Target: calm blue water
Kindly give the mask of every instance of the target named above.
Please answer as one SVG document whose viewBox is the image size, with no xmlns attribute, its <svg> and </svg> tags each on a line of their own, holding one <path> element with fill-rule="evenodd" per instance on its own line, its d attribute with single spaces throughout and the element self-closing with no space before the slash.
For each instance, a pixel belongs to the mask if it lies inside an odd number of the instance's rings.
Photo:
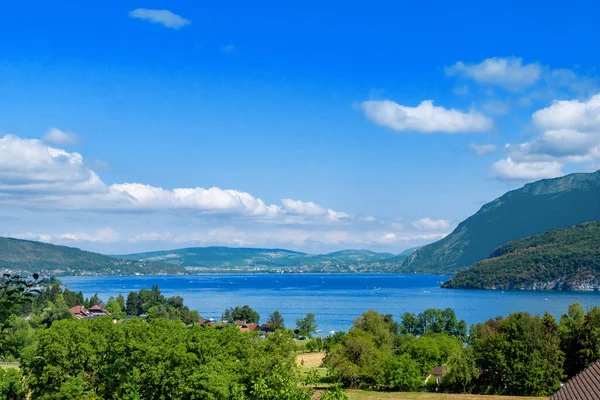
<svg viewBox="0 0 600 400">
<path fill-rule="evenodd" d="M 178 295 L 184 298 L 186 305 L 198 310 L 203 317 L 219 318 L 224 309 L 232 306 L 248 304 L 259 313 L 263 322 L 273 310 L 278 310 L 283 316 L 288 326 L 294 326 L 296 319 L 302 317 L 308 312 L 316 313 L 319 327 L 324 333 L 334 330 L 347 330 L 355 317 L 370 309 L 398 317 L 405 312 L 420 312 L 426 309 L 451 307 L 455 310 L 458 318 L 466 320 L 468 324 L 483 321 L 489 318 L 521 310 L 536 313 L 550 312 L 558 318 L 567 310 L 568 305 L 576 301 L 580 302 L 585 308 L 600 305 L 600 293 L 501 291 L 483 291 L 442 289 L 438 286 L 448 276 L 383 274 L 255 274 L 225 275 L 204 274 L 183 276 L 111 277 L 60 277 L 70 290 L 81 291 L 87 296 L 97 293 L 105 302 L 110 296 L 125 295 L 132 291 L 158 284 L 165 297 Z"/>
</svg>

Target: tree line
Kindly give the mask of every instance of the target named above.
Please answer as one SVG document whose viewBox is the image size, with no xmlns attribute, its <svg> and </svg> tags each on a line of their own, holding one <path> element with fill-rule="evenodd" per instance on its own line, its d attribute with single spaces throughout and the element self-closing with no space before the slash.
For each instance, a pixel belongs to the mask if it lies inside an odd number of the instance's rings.
<svg viewBox="0 0 600 400">
<path fill-rule="evenodd" d="M 325 364 L 344 386 L 380 390 L 414 391 L 433 390 L 457 393 L 545 396 L 555 393 L 563 382 L 572 377 L 600 357 L 600 306 L 586 311 L 576 302 L 558 322 L 548 312 L 542 316 L 519 312 L 472 325 L 467 335 L 465 321 L 457 321 L 453 310 L 428 310 L 417 315 L 405 313 L 398 324 L 389 317 L 371 310 L 356 319 L 348 333 L 339 333 L 326 347 Z M 442 367 L 441 382 L 431 379 L 426 382 L 425 377 L 436 367 Z"/>
</svg>

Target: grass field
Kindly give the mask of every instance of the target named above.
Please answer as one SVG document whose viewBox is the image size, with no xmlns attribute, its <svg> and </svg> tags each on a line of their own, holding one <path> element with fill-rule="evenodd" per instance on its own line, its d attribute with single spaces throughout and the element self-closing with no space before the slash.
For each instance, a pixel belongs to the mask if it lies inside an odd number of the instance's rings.
<svg viewBox="0 0 600 400">
<path fill-rule="evenodd" d="M 320 367 L 322 363 L 323 359 L 325 355 L 324 353 L 304 353 L 296 355 L 296 359 L 298 366 L 308 368 L 313 368 Z"/>
<path fill-rule="evenodd" d="M 347 393 L 349 400 L 548 400 L 544 397 L 532 397 L 510 396 L 494 396 L 480 395 L 458 394 L 446 394 L 424 393 L 416 393 L 394 392 L 390 393 L 365 391 L 361 390 L 348 390 Z"/>
</svg>

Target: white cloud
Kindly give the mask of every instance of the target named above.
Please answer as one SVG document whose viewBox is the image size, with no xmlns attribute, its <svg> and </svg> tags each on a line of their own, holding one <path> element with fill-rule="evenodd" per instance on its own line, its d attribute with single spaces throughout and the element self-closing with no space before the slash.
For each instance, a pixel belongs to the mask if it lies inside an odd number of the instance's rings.
<svg viewBox="0 0 600 400">
<path fill-rule="evenodd" d="M 221 48 L 221 52 L 226 53 L 232 53 L 236 50 L 236 46 L 232 44 L 227 44 L 229 45 L 226 45 Z"/>
<path fill-rule="evenodd" d="M 95 173 L 84 165 L 82 156 L 78 153 L 71 153 L 47 145 L 39 140 L 31 139 L 22 139 L 13 135 L 6 135 L 0 139 L 0 191 L 5 197 L 25 193 L 40 196 L 45 194 L 64 195 L 79 193 L 105 193 L 109 191 Z"/>
<path fill-rule="evenodd" d="M 399 131 L 414 131 L 426 133 L 436 132 L 453 133 L 486 131 L 492 128 L 494 121 L 475 111 L 463 112 L 457 110 L 434 106 L 432 100 L 425 100 L 415 107 L 404 106 L 388 100 L 377 101 L 373 100 L 362 103 L 362 108 L 368 118 L 377 124 Z"/>
<path fill-rule="evenodd" d="M 396 234 L 392 232 L 387 232 L 389 233 L 385 233 L 381 238 L 381 241 L 385 243 L 386 242 L 392 242 L 396 241 L 397 237 L 397 235 Z"/>
<path fill-rule="evenodd" d="M 80 141 L 77 135 L 73 133 L 69 132 L 65 132 L 60 130 L 56 128 L 51 128 L 44 136 L 44 141 L 59 145 L 71 144 Z"/>
<path fill-rule="evenodd" d="M 495 152 L 499 149 L 498 148 L 497 146 L 493 144 L 470 144 L 469 147 L 471 149 L 479 156 L 480 156 Z"/>
<path fill-rule="evenodd" d="M 168 189 L 139 183 L 127 183 L 108 185 L 101 181 L 98 175 L 84 164 L 83 157 L 78 153 L 70 153 L 63 150 L 51 147 L 39 140 L 23 139 L 13 135 L 6 135 L 0 139 L 0 202 L 46 208 L 118 211 L 140 211 L 191 210 L 203 214 L 217 214 L 234 215 L 240 217 L 284 220 L 289 217 L 305 221 L 337 222 L 349 218 L 347 213 L 326 208 L 316 203 L 289 199 L 282 200 L 281 205 L 269 204 L 248 193 L 230 189 L 226 190 L 216 187 L 206 189 L 201 187 Z"/>
<path fill-rule="evenodd" d="M 92 233 L 82 231 L 53 234 L 43 233 L 45 234 L 30 233 L 32 232 L 11 234 L 10 236 L 23 239 L 40 241 L 44 242 L 53 243 L 82 242 L 90 242 L 94 243 L 98 242 L 105 243 L 112 243 L 121 240 L 119 233 L 110 227 L 104 227 Z"/>
<path fill-rule="evenodd" d="M 498 85 L 510 90 L 519 90 L 532 85 L 538 81 L 542 74 L 542 66 L 537 63 L 523 64 L 522 58 L 510 57 L 506 58 L 494 57 L 483 60 L 483 61 L 477 64 L 467 64 L 461 61 L 446 69 L 446 73 L 451 76 L 456 75 L 462 75 L 471 78 L 480 83 Z"/>
<path fill-rule="evenodd" d="M 154 210 L 169 209 L 185 209 L 196 210 L 211 213 L 228 213 L 249 216 L 273 217 L 279 214 L 281 207 L 274 205 L 267 205 L 261 200 L 247 193 L 234 190 L 225 190 L 215 187 L 207 189 L 203 188 L 176 188 L 171 190 L 138 183 L 126 183 L 110 185 L 111 195 L 122 194 L 121 197 L 129 200 L 127 205 L 118 204 L 123 208 Z"/>
<path fill-rule="evenodd" d="M 327 209 L 313 202 L 304 202 L 299 200 L 283 199 L 281 209 L 284 213 L 292 215 L 311 216 L 311 217 L 320 216 L 324 216 L 331 221 L 336 221 L 350 217 L 347 213 L 335 211 L 336 210 Z"/>
<path fill-rule="evenodd" d="M 576 100 L 556 101 L 551 105 L 535 112 L 532 116 L 533 125 L 542 131 L 538 136 L 527 142 L 516 145 L 506 146 L 512 158 L 518 161 L 535 161 L 580 162 L 591 161 L 597 158 L 600 153 L 600 93 L 585 101 Z"/>
<path fill-rule="evenodd" d="M 533 113 L 532 118 L 533 126 L 539 129 L 540 133 L 529 141 L 518 144 L 507 144 L 505 150 L 508 154 L 507 158 L 496 162 L 492 167 L 492 174 L 501 179 L 510 179 L 525 180 L 556 177 L 563 174 L 564 163 L 572 163 L 593 162 L 600 159 L 600 93 L 585 101 L 572 100 L 555 101 L 549 106 Z"/>
<path fill-rule="evenodd" d="M 548 178 L 552 178 L 564 175 L 562 171 L 562 164 L 556 161 L 540 162 L 516 162 L 510 157 L 497 161 L 492 166 L 493 175 L 499 179 L 512 180 L 534 180 Z"/>
<path fill-rule="evenodd" d="M 559 129 L 569 129 L 587 131 L 600 131 L 600 94 L 597 94 L 586 101 L 572 100 L 560 101 L 556 101 L 550 106 L 535 112 L 532 116 L 532 121 L 538 128 L 554 130 Z"/>
<path fill-rule="evenodd" d="M 513 156 L 522 159 L 554 159 L 573 162 L 579 162 L 591 160 L 595 155 L 600 147 L 600 135 L 597 133 L 587 133 L 569 129 L 548 130 L 541 134 L 536 138 L 529 142 L 524 143 L 514 148 Z"/>
<path fill-rule="evenodd" d="M 131 11 L 129 14 L 130 17 L 145 20 L 153 23 L 157 23 L 172 29 L 179 29 L 191 23 L 191 21 L 167 10 L 149 9 L 139 8 Z"/>
<path fill-rule="evenodd" d="M 443 230 L 447 230 L 450 226 L 449 221 L 442 219 L 437 219 L 437 220 L 429 218 L 423 218 L 419 220 L 412 222 L 413 227 L 420 230 L 436 231 Z"/>
</svg>

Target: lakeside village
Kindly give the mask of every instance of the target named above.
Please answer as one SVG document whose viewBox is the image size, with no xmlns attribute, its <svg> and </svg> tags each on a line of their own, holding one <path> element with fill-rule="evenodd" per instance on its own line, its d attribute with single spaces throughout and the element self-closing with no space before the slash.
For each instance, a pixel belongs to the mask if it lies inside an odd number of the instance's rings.
<svg viewBox="0 0 600 400">
<path fill-rule="evenodd" d="M 266 322 L 262 324 L 252 323 L 245 322 L 247 321 L 237 320 L 230 322 L 225 319 L 218 321 L 212 318 L 206 319 L 200 317 L 198 323 L 200 326 L 215 326 L 217 327 L 232 324 L 238 326 L 241 332 L 260 332 L 264 335 L 275 331 L 276 327 L 276 323 L 272 322 Z M 92 319 L 104 316 L 109 316 L 112 314 L 101 305 L 94 305 L 88 309 L 82 305 L 78 305 L 70 308 L 69 310 L 73 317 L 77 319 Z M 115 324 L 134 317 L 128 316 L 122 320 L 115 317 L 112 320 Z M 144 314 L 137 317 L 144 320 L 148 318 Z M 305 340 L 306 336 L 296 336 L 300 340 Z M 332 331 L 328 333 L 331 335 L 336 331 Z M 320 330 L 316 330 L 317 334 L 321 332 Z M 294 333 L 298 335 L 298 331 Z"/>
</svg>

